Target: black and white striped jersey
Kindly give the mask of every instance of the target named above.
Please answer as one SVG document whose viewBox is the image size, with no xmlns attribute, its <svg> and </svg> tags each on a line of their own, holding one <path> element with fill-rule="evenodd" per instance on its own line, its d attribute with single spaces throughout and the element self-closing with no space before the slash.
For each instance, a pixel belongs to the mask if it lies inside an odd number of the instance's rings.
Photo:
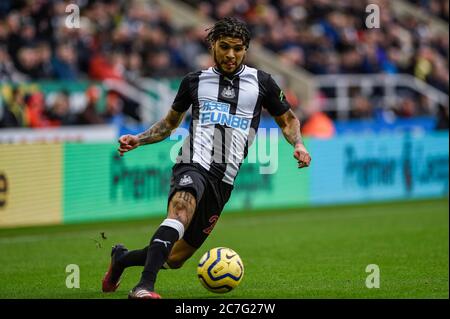
<svg viewBox="0 0 450 319">
<path fill-rule="evenodd" d="M 279 116 L 286 112 L 290 107 L 282 91 L 270 75 L 266 72 L 242 65 L 239 71 L 229 78 L 221 73 L 214 67 L 186 75 L 182 81 L 172 106 L 173 109 L 179 112 L 185 112 L 192 106 L 192 119 L 189 131 L 189 135 L 185 140 L 177 158 L 177 163 L 197 163 L 224 182 L 233 185 L 241 164 L 247 155 L 248 149 L 253 141 L 257 131 L 261 114 L 261 108 L 265 107 L 272 116 Z"/>
</svg>

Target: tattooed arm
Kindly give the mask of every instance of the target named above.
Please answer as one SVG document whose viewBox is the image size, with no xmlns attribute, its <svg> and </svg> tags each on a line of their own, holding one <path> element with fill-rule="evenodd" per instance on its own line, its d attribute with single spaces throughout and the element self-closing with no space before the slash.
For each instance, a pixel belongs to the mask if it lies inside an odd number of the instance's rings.
<svg viewBox="0 0 450 319">
<path fill-rule="evenodd" d="M 290 144 L 294 146 L 294 158 L 297 158 L 299 168 L 306 167 L 310 165 L 311 158 L 303 143 L 303 140 L 300 131 L 300 122 L 292 111 L 293 110 L 289 110 L 283 114 L 279 116 L 274 117 L 277 123 L 281 129 L 285 138 Z"/>
<path fill-rule="evenodd" d="M 146 131 L 137 135 L 139 141 L 139 145 L 151 144 L 159 142 L 170 136 L 171 132 L 178 127 L 181 122 L 183 118 L 184 114 L 176 111 L 171 108 L 165 118 L 156 123 L 150 128 Z"/>
<path fill-rule="evenodd" d="M 124 153 L 132 150 L 142 145 L 151 144 L 159 142 L 165 139 L 170 135 L 172 131 L 178 127 L 181 122 L 183 118 L 184 114 L 176 111 L 171 108 L 166 117 L 156 123 L 147 130 L 137 135 L 122 135 L 119 139 L 119 145 L 120 143 L 118 150 L 121 157 Z"/>
</svg>

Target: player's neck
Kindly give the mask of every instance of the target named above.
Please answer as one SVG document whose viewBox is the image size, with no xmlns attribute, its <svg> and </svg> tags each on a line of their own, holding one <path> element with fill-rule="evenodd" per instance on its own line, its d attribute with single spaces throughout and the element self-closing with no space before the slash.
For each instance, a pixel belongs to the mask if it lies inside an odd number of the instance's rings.
<svg viewBox="0 0 450 319">
<path fill-rule="evenodd" d="M 216 72 L 221 74 L 227 77 L 232 77 L 237 74 L 241 72 L 243 70 L 244 66 L 243 62 L 236 70 L 230 73 L 225 72 L 219 68 L 218 68 L 216 64 L 214 67 L 213 67 Z"/>
</svg>

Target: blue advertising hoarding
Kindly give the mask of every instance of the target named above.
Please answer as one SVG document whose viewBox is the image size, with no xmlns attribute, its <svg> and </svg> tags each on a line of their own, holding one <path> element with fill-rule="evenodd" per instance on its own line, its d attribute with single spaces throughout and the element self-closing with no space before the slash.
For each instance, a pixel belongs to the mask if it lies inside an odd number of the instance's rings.
<svg viewBox="0 0 450 319">
<path fill-rule="evenodd" d="M 409 134 L 365 136 L 361 139 L 357 136 L 347 136 L 326 140 L 311 140 L 310 148 L 314 163 L 311 167 L 311 205 L 405 199 L 439 197 L 448 196 L 449 162 L 449 139 L 448 132 L 436 132 L 418 136 Z"/>
</svg>

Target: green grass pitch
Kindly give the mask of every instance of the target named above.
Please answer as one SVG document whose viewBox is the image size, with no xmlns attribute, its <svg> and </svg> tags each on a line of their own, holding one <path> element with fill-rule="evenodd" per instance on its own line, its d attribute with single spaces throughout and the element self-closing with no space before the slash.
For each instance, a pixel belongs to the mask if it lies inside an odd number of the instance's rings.
<svg viewBox="0 0 450 319">
<path fill-rule="evenodd" d="M 198 252 L 180 270 L 164 270 L 159 273 L 156 289 L 164 298 L 449 298 L 449 222 L 448 199 L 436 200 L 294 209 L 253 213 L 224 213 L 212 234 Z M 101 279 L 109 263 L 110 247 L 115 243 L 123 243 L 130 249 L 142 248 L 147 243 L 162 218 L 130 221 L 0 230 L 0 298 L 126 298 L 129 290 L 139 279 L 141 267 L 127 268 L 117 293 L 103 294 L 101 290 Z M 218 295 L 209 292 L 202 287 L 196 275 L 196 266 L 199 259 L 206 250 L 217 246 L 230 247 L 239 253 L 245 265 L 245 274 L 240 286 L 230 293 Z M 67 264 L 78 264 L 80 271 L 80 288 L 67 289 L 66 284 L 66 268 Z M 365 284 L 367 275 L 366 266 L 370 264 L 377 264 L 380 270 L 380 288 L 368 289 Z M 101 238 L 100 232 L 105 232 L 106 239 Z M 101 248 L 96 244 L 95 240 L 101 243 Z"/>
</svg>

